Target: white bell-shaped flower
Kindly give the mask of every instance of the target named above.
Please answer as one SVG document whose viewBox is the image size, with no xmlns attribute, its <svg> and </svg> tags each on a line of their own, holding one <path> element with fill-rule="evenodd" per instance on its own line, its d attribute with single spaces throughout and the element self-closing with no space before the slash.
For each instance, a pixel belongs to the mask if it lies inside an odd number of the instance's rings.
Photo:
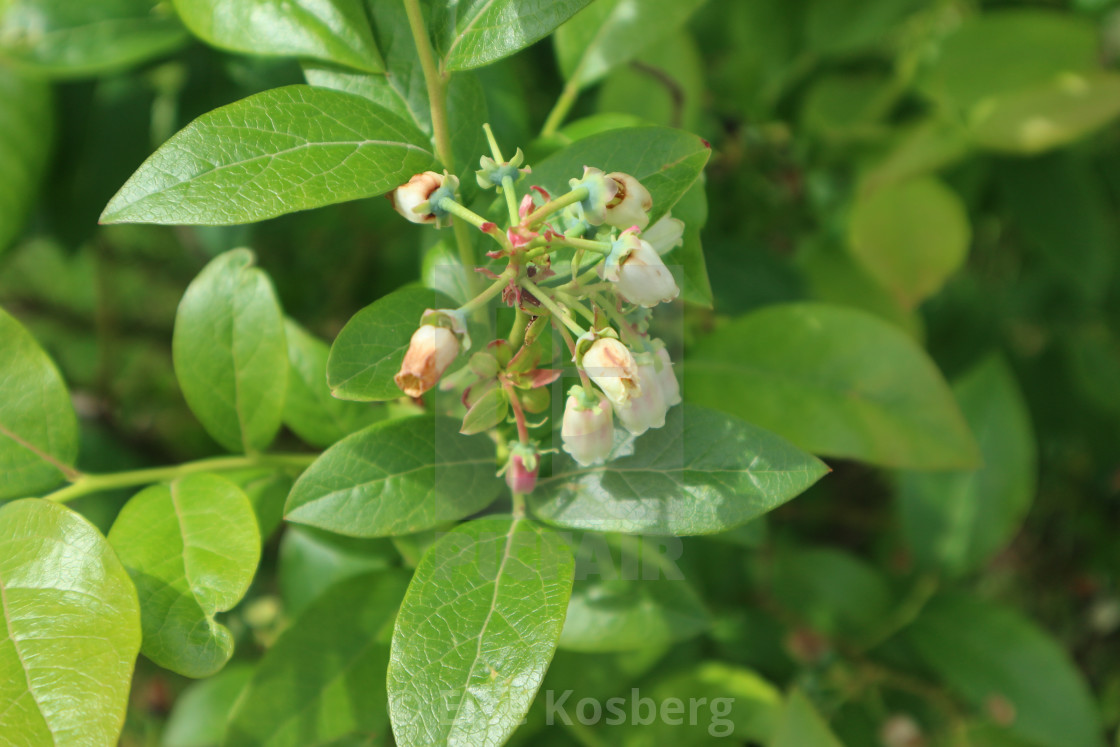
<svg viewBox="0 0 1120 747">
<path fill-rule="evenodd" d="M 581 387 L 575 387 L 567 399 L 563 417 L 561 434 L 563 448 L 580 466 L 588 466 L 604 462 L 610 454 L 613 447 L 613 413 L 611 405 L 603 393 L 586 391 Z"/>
</svg>

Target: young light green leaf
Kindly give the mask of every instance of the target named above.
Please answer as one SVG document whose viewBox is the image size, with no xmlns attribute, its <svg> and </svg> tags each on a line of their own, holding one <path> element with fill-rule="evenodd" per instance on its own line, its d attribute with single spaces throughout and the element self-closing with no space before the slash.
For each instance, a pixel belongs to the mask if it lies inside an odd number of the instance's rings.
<svg viewBox="0 0 1120 747">
<path fill-rule="evenodd" d="M 850 250 L 868 272 L 890 291 L 903 308 L 912 309 L 939 290 L 950 276 L 960 268 L 966 258 L 971 236 L 971 228 L 965 206 L 957 194 L 934 177 L 922 177 L 862 196 L 854 204 L 850 226 Z"/>
<path fill-rule="evenodd" d="M 613 67 L 629 61 L 646 49 L 680 27 L 705 0 L 600 0 L 559 28 L 555 36 L 555 46 L 561 72 L 570 84 L 583 89 L 603 76 Z"/>
<path fill-rule="evenodd" d="M 979 442 L 984 465 L 977 470 L 962 472 L 905 472 L 900 477 L 900 509 L 902 527 L 916 559 L 921 565 L 955 575 L 978 568 L 1010 540 L 1029 508 L 1034 496 L 1036 466 L 1036 450 L 1027 408 L 1010 370 L 1000 358 L 992 357 L 970 372 L 954 386 L 954 392 L 969 425 Z"/>
<path fill-rule="evenodd" d="M 809 700 L 798 690 L 794 690 L 790 694 L 778 723 L 774 738 L 771 747 L 844 747 L 830 730 L 825 722 Z"/>
<path fill-rule="evenodd" d="M 35 494 L 53 487 L 75 471 L 72 467 L 78 452 L 78 424 L 65 384 L 54 364 L 27 330 L 4 310 L 0 308 L 0 380 L 4 394 L 0 399 L 0 500 Z"/>
<path fill-rule="evenodd" d="M 503 388 L 496 387 L 481 397 L 468 411 L 462 423 L 461 433 L 471 435 L 483 432 L 504 422 L 509 410 L 509 397 Z"/>
<path fill-rule="evenodd" d="M 108 542 L 86 519 L 62 506 L 35 498 L 0 505 L 0 610 L 3 614 L 0 650 L 0 732 L 9 744 L 33 745 L 116 744 L 125 716 L 132 672 L 140 646 L 140 611 L 135 588 Z"/>
<path fill-rule="evenodd" d="M 326 589 L 345 578 L 391 567 L 398 561 L 399 555 L 390 540 L 349 537 L 311 527 L 290 524 L 281 537 L 277 570 L 281 596 L 286 614 L 295 617 Z"/>
<path fill-rule="evenodd" d="M 186 290 L 177 312 L 173 337 L 173 361 L 178 382 L 193 413 L 216 441 L 231 452 L 252 452 L 268 447 L 280 427 L 288 377 L 288 356 L 282 311 L 268 275 L 254 266 L 255 256 L 249 249 L 236 249 L 218 256 L 203 269 Z"/>
<path fill-rule="evenodd" d="M 411 176 L 437 166 L 426 136 L 396 115 L 359 96 L 300 84 L 265 91 L 202 115 L 159 148 L 114 196 L 100 218 L 103 223 L 129 222 L 171 224 L 227 225 L 258 221 L 291 212 L 382 194 L 407 181 Z"/>
<path fill-rule="evenodd" d="M 431 24 L 445 68 L 452 71 L 474 69 L 509 56 L 543 38 L 589 4 L 592 0 L 554 0 L 544 3 L 533 0 L 437 0 L 431 4 L 432 19 Z"/>
<path fill-rule="evenodd" d="M 252 506 L 242 490 L 221 476 L 206 473 L 192 475 L 145 489 L 129 500 L 112 526 L 108 539 L 135 583 L 141 599 L 141 619 L 143 630 L 142 653 L 158 665 L 189 677 L 208 677 L 223 667 L 233 653 L 234 641 L 229 629 L 214 620 L 215 614 L 231 609 L 245 595 L 260 560 L 260 536 Z"/>
<path fill-rule="evenodd" d="M 152 0 L 103 0 L 88 3 L 69 0 L 10 0 L 0 5 L 0 56 L 8 57 L 48 75 L 61 77 L 93 75 L 127 67 L 173 50 L 187 41 L 188 35 L 167 4 Z"/>
<path fill-rule="evenodd" d="M 50 90 L 45 81 L 21 74 L 10 66 L 0 63 L 0 100 L 5 102 L 0 111 L 0 181 L 7 186 L 0 194 L 0 252 L 4 251 L 19 233 L 37 191 L 40 179 L 47 164 L 47 159 L 52 139 L 53 119 Z"/>
<path fill-rule="evenodd" d="M 453 308 L 456 304 L 440 292 L 409 285 L 388 294 L 361 310 L 348 321 L 333 343 L 327 363 L 327 383 L 335 397 L 348 400 L 369 401 L 396 399 L 404 395 L 393 379 L 399 370 L 412 335 L 419 326 L 422 314 L 428 308 Z"/>
<path fill-rule="evenodd" d="M 335 584 L 302 613 L 265 654 L 233 712 L 223 747 L 301 747 L 321 745 L 352 734 L 370 737 L 383 735 L 388 727 L 385 694 L 391 624 L 407 585 L 407 575 L 399 571 L 356 576 Z"/>
<path fill-rule="evenodd" d="M 668 645 L 697 636 L 710 626 L 709 616 L 701 600 L 687 583 L 680 579 L 661 578 L 652 580 L 615 578 L 575 582 L 559 644 L 562 649 L 589 653 L 625 651 L 652 646 Z"/>
<path fill-rule="evenodd" d="M 348 435 L 385 417 L 384 409 L 338 399 L 332 396 L 327 383 L 327 365 L 330 349 L 326 343 L 311 335 L 289 318 L 284 326 L 291 373 L 283 411 L 283 422 L 304 441 L 314 446 L 325 448 Z"/>
<path fill-rule="evenodd" d="M 290 522 L 313 526 L 355 537 L 390 536 L 415 532 L 470 515 L 489 505 L 497 496 L 503 483 L 495 477 L 494 444 L 484 436 L 465 437 L 459 434 L 459 421 L 448 417 L 419 416 L 380 422 L 350 436 L 324 452 L 300 477 L 288 498 L 285 518 Z"/>
<path fill-rule="evenodd" d="M 251 665 L 233 663 L 214 676 L 192 683 L 176 698 L 162 735 L 161 747 L 214 747 L 222 743 L 231 711 L 255 670 Z"/>
<path fill-rule="evenodd" d="M 775 435 L 723 413 L 690 406 L 671 408 L 665 426 L 648 432 L 634 442 L 634 453 L 595 467 L 581 467 L 565 455 L 556 455 L 552 475 L 541 480 L 531 497 L 535 515 L 548 522 L 565 527 L 603 531 L 682 535 L 709 534 L 731 529 L 773 509 L 807 489 L 829 470 L 824 464 Z"/>
<path fill-rule="evenodd" d="M 698 178 L 711 153 L 709 144 L 696 135 L 668 128 L 651 126 L 613 129 L 578 141 L 533 166 L 532 181 L 557 196 L 569 191 L 569 179 L 582 177 L 584 165 L 597 167 L 607 172 L 620 171 L 634 176 L 650 192 L 653 203 L 650 213 L 651 225 L 670 210 Z"/>
<path fill-rule="evenodd" d="M 683 378 L 687 400 L 717 407 L 776 432 L 812 453 L 858 459 L 878 465 L 919 469 L 972 469 L 979 464 L 979 450 L 949 389 L 933 362 L 903 331 L 864 312 L 827 304 L 797 303 L 772 306 L 739 318 L 699 341 L 690 351 Z"/>
<path fill-rule="evenodd" d="M 571 591 L 574 562 L 570 551 L 557 534 L 523 519 L 496 517 L 463 523 L 439 540 L 424 555 L 409 586 L 395 626 L 388 675 L 389 706 L 395 740 L 402 747 L 438 745 L 500 745 L 509 737 L 527 712 L 557 646 Z"/>
<path fill-rule="evenodd" d="M 928 667 L 938 674 L 950 688 L 978 709 L 998 714 L 1012 732 L 1041 747 L 1100 747 L 1100 719 L 1092 694 L 1079 671 L 1058 642 L 1018 613 L 960 593 L 933 599 L 904 634 Z"/>
<path fill-rule="evenodd" d="M 384 67 L 361 0 L 238 0 L 231 2 L 220 0 L 175 0 L 175 6 L 182 21 L 194 34 L 213 46 L 232 51 L 249 54 L 307 57 L 323 60 L 374 73 L 383 71 Z"/>
</svg>

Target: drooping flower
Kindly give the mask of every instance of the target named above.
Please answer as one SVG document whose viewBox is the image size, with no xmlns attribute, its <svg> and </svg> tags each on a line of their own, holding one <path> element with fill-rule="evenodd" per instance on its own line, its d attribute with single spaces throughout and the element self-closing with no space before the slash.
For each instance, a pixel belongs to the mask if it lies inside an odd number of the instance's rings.
<svg viewBox="0 0 1120 747">
<path fill-rule="evenodd" d="M 613 248 L 603 267 L 603 277 L 613 282 L 617 291 L 629 301 L 648 308 L 675 299 L 680 291 L 673 276 L 652 246 L 640 238 L 636 226 L 624 231 L 614 243 Z"/>
<path fill-rule="evenodd" d="M 615 411 L 621 424 L 634 435 L 640 435 L 650 428 L 659 428 L 664 425 L 668 407 L 653 361 L 651 360 L 637 365 L 638 394 L 621 403 L 615 403 Z"/>
<path fill-rule="evenodd" d="M 607 459 L 613 447 L 613 415 L 610 403 L 602 393 L 586 390 L 582 387 L 573 387 L 566 402 L 561 431 L 563 450 L 572 456 L 575 461 L 583 467 L 601 463 Z"/>
<path fill-rule="evenodd" d="M 537 449 L 531 444 L 514 443 L 511 447 L 509 458 L 505 471 L 505 481 L 513 493 L 527 494 L 532 492 L 536 486 L 539 469 L 539 455 Z"/>
<path fill-rule="evenodd" d="M 390 195 L 393 206 L 396 211 L 410 221 L 419 224 L 434 223 L 440 227 L 449 222 L 448 213 L 439 207 L 439 201 L 444 197 L 454 198 L 458 183 L 457 177 L 432 171 L 428 171 L 413 176 L 407 183 L 395 189 Z"/>
<path fill-rule="evenodd" d="M 613 404 L 618 405 L 626 402 L 633 396 L 639 394 L 639 385 L 637 377 L 637 366 L 631 353 L 619 340 L 609 337 L 596 339 L 582 357 L 581 365 L 591 379 L 604 393 Z"/>
<path fill-rule="evenodd" d="M 646 188 L 633 176 L 620 172 L 613 172 L 605 176 L 616 183 L 615 196 L 606 204 L 605 223 L 619 229 L 626 229 L 632 225 L 644 230 L 649 223 L 649 212 L 652 207 L 652 197 Z"/>
<path fill-rule="evenodd" d="M 448 328 L 423 323 L 413 334 L 400 370 L 393 378 L 397 385 L 407 396 L 418 397 L 434 386 L 447 368 L 459 353 L 460 345 L 458 337 Z"/>
<path fill-rule="evenodd" d="M 618 189 L 617 181 L 608 178 L 602 170 L 594 167 L 585 166 L 583 178 L 569 180 L 569 184 L 572 190 L 583 188 L 588 189 L 588 195 L 582 200 L 577 203 L 580 207 L 581 217 L 589 224 L 595 226 L 605 223 L 608 203 L 615 199 Z"/>
<path fill-rule="evenodd" d="M 660 370 L 656 371 L 656 377 L 661 389 L 666 406 L 670 407 L 680 404 L 682 400 L 679 382 L 673 370 L 673 365 L 667 350 L 663 347 L 659 347 L 655 353 L 661 364 Z"/>
<path fill-rule="evenodd" d="M 673 217 L 668 213 L 647 229 L 642 232 L 642 239 L 648 242 L 661 257 L 673 248 L 683 244 L 684 222 Z"/>
</svg>

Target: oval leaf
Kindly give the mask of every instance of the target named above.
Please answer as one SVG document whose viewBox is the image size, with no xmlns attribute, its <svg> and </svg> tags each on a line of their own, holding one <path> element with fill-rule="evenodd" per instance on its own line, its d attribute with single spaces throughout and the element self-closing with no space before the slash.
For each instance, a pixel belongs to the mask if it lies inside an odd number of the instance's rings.
<svg viewBox="0 0 1120 747">
<path fill-rule="evenodd" d="M 651 225 L 672 208 L 698 178 L 711 153 L 709 144 L 696 135 L 668 128 L 651 126 L 613 129 L 578 141 L 533 166 L 531 182 L 547 189 L 555 196 L 569 191 L 569 179 L 581 177 L 585 165 L 599 168 L 606 172 L 620 171 L 634 176 L 650 191 L 653 204 L 650 213 Z"/>
<path fill-rule="evenodd" d="M 308 444 L 324 448 L 384 417 L 384 408 L 340 400 L 332 396 L 327 383 L 327 363 L 330 350 L 327 344 L 303 330 L 299 325 L 289 319 L 286 323 L 285 332 L 290 368 L 290 374 L 283 412 L 283 422 Z"/>
<path fill-rule="evenodd" d="M 408 576 L 398 571 L 357 576 L 335 584 L 302 613 L 266 653 L 236 705 L 227 730 L 224 747 L 302 747 L 320 745 L 349 735 L 371 737 L 383 735 L 388 725 L 385 694 L 391 624 L 405 591 Z"/>
<path fill-rule="evenodd" d="M 437 166 L 426 136 L 399 117 L 361 97 L 332 90 L 296 85 L 268 90 L 202 115 L 159 148 L 114 196 L 100 218 L 103 223 L 125 222 L 171 224 L 228 225 L 262 220 L 295 211 L 382 194 L 407 181 L 413 175 Z"/>
<path fill-rule="evenodd" d="M 561 71 L 567 81 L 578 88 L 583 88 L 599 79 L 612 68 L 635 57 L 652 44 L 677 29 L 705 0 L 600 0 L 558 29 L 555 38 L 555 46 Z"/>
<path fill-rule="evenodd" d="M 686 361 L 684 383 L 688 400 L 718 407 L 778 433 L 812 453 L 857 459 L 879 465 L 920 469 L 975 468 L 979 462 L 978 448 L 942 376 L 927 355 L 903 331 L 866 313 L 827 304 L 801 303 L 772 306 L 742 317 L 696 343 Z"/>
<path fill-rule="evenodd" d="M 109 534 L 109 540 L 134 581 L 140 595 L 143 632 L 142 653 L 158 665 L 189 677 L 206 677 L 221 669 L 233 653 L 234 641 L 229 629 L 213 620 L 216 613 L 231 609 L 245 595 L 260 558 L 260 537 L 250 499 L 235 485 L 221 476 L 196 473 L 167 484 L 151 486 L 132 497 L 119 514 Z"/>
<path fill-rule="evenodd" d="M 991 358 L 961 379 L 953 389 L 968 422 L 978 440 L 983 458 L 983 466 L 978 470 L 962 472 L 902 473 L 900 481 L 900 509 L 903 530 L 917 561 L 927 568 L 936 568 L 955 575 L 978 568 L 1009 541 L 1029 509 L 1034 496 L 1036 469 L 1036 449 L 1027 408 L 1010 369 L 998 358 Z"/>
<path fill-rule="evenodd" d="M 971 229 L 965 206 L 955 192 L 933 177 L 925 177 L 908 181 L 861 197 L 855 204 L 851 218 L 850 243 L 851 251 L 869 273 L 888 289 L 901 306 L 910 310 L 938 291 L 949 277 L 960 268 L 966 257 L 970 241 Z"/>
<path fill-rule="evenodd" d="M 798 690 L 794 690 L 789 696 L 778 723 L 772 743 L 772 747 L 844 747 L 833 734 L 824 720 L 809 700 Z"/>
<path fill-rule="evenodd" d="M 0 598 L 4 626 L 0 650 L 0 732 L 10 744 L 43 745 L 116 744 L 124 720 L 132 672 L 140 646 L 140 614 L 136 590 L 109 544 L 85 518 L 59 505 L 33 499 L 13 502 L 0 507 Z"/>
<path fill-rule="evenodd" d="M 47 164 L 47 158 L 52 140 L 53 116 L 49 86 L 43 80 L 22 75 L 7 65 L 0 63 L 0 99 L 6 103 L 0 110 L 0 181 L 7 186 L 0 194 L 0 253 L 18 236 L 36 193 L 40 179 Z"/>
<path fill-rule="evenodd" d="M 49 489 L 74 473 L 72 467 L 78 451 L 78 424 L 66 387 L 56 367 L 32 336 L 18 321 L 0 309 L 0 381 L 5 394 L 0 397 L 0 500 L 30 495 Z"/>
<path fill-rule="evenodd" d="M 506 57 L 532 44 L 547 35 L 583 8 L 590 4 L 592 0 L 552 0 L 543 4 L 537 0 L 438 0 L 432 3 L 432 23 L 444 60 L 445 68 L 452 71 L 476 68 Z"/>
<path fill-rule="evenodd" d="M 314 526 L 350 536 L 370 537 L 406 534 L 434 527 L 442 522 L 460 519 L 484 508 L 496 498 L 503 484 L 495 476 L 494 444 L 484 436 L 460 436 L 458 422 L 452 418 L 424 416 L 379 422 L 346 438 L 328 450 L 301 475 L 288 498 L 285 518 L 291 522 Z"/>
<path fill-rule="evenodd" d="M 396 622 L 388 674 L 389 705 L 395 740 L 402 747 L 457 744 L 500 745 L 515 730 L 528 710 L 556 648 L 571 591 L 574 561 L 569 549 L 556 534 L 523 519 L 489 518 L 465 523 L 443 537 L 425 553 L 410 584 Z"/>
<path fill-rule="evenodd" d="M 269 445 L 280 427 L 288 377 L 288 363 L 283 316 L 271 282 L 263 271 L 253 266 L 255 257 L 249 249 L 236 249 L 216 257 L 195 278 L 185 292 L 176 315 L 173 338 L 173 363 L 179 384 L 191 410 L 214 439 L 231 452 L 252 452 Z"/>
<path fill-rule="evenodd" d="M 463 421 L 460 432 L 467 435 L 471 435 L 483 432 L 504 422 L 509 410 L 509 396 L 503 388 L 495 388 L 483 395 L 468 411 Z"/>
<path fill-rule="evenodd" d="M 413 333 L 419 325 L 422 314 L 428 308 L 450 308 L 457 305 L 441 292 L 412 286 L 394 291 L 362 309 L 349 320 L 334 341 L 327 364 L 327 383 L 335 397 L 351 400 L 370 401 L 397 399 L 404 395 L 392 378 L 399 371 Z"/>
<path fill-rule="evenodd" d="M 358 0 L 220 0 L 175 0 L 175 6 L 183 22 L 194 34 L 213 46 L 236 52 L 251 54 L 308 57 L 337 63 L 368 72 L 380 72 L 384 66 L 374 41 L 362 3 Z"/>
<path fill-rule="evenodd" d="M 709 534 L 724 531 L 745 523 L 773 509 L 807 489 L 829 470 L 824 464 L 775 435 L 727 415 L 698 407 L 684 406 L 670 409 L 665 427 L 650 431 L 635 441 L 633 455 L 620 457 L 598 467 L 581 467 L 565 454 L 555 456 L 553 475 L 541 480 L 531 497 L 535 515 L 548 522 L 565 527 L 617 532 L 683 535 Z"/>
<path fill-rule="evenodd" d="M 1082 677 L 1059 643 L 1018 613 L 960 594 L 933 599 L 905 632 L 906 640 L 916 649 L 927 666 L 939 675 L 951 689 L 981 710 L 997 708 L 1010 718 L 1008 730 L 1042 747 L 1100 747 L 1100 721 L 1092 695 Z"/>
</svg>

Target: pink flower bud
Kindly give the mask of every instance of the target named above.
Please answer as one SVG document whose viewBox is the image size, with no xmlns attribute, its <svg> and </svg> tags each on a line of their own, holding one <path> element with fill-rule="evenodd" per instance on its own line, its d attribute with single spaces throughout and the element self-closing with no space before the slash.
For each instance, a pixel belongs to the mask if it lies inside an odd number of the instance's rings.
<svg viewBox="0 0 1120 747">
<path fill-rule="evenodd" d="M 669 212 L 654 224 L 642 232 L 642 239 L 648 242 L 660 256 L 666 255 L 672 248 L 683 245 L 684 222 L 672 217 Z"/>
<path fill-rule="evenodd" d="M 452 331 L 443 327 L 425 324 L 420 326 L 413 334 L 399 373 L 394 378 L 397 385 L 407 396 L 418 397 L 433 387 L 458 354 L 460 346 L 458 339 Z"/>
<path fill-rule="evenodd" d="M 605 264 L 604 277 L 614 282 L 616 290 L 629 301 L 647 308 L 675 299 L 680 292 L 673 276 L 652 246 L 647 242 L 639 238 L 635 229 L 627 229 L 615 242 L 615 247 Z"/>
<path fill-rule="evenodd" d="M 672 363 L 666 348 L 658 348 L 655 354 L 661 363 L 661 369 L 657 372 L 656 377 L 662 392 L 665 403 L 669 408 L 682 402 L 679 383 L 674 373 Z"/>
<path fill-rule="evenodd" d="M 643 230 L 649 223 L 649 211 L 652 207 L 652 197 L 646 188 L 633 176 L 620 172 L 613 172 L 606 175 L 607 179 L 613 181 L 617 188 L 614 196 L 606 205 L 605 223 L 616 228 L 623 229 L 635 226 Z"/>
<path fill-rule="evenodd" d="M 394 209 L 408 220 L 417 224 L 432 223 L 436 221 L 436 215 L 429 210 L 425 212 L 419 212 L 415 209 L 428 202 L 432 193 L 444 185 L 444 176 L 432 171 L 428 171 L 413 176 L 407 183 L 395 189 L 391 194 L 391 199 Z"/>
<path fill-rule="evenodd" d="M 637 370 L 639 394 L 620 404 L 616 403 L 615 410 L 622 425 L 634 435 L 640 435 L 650 428 L 659 428 L 663 426 L 668 408 L 652 362 L 638 365 Z"/>
<path fill-rule="evenodd" d="M 595 341 L 583 356 L 581 364 L 589 376 L 613 404 L 617 405 L 625 402 L 639 393 L 636 364 L 629 350 L 617 339 L 604 337 Z"/>
<path fill-rule="evenodd" d="M 515 451 L 510 456 L 505 475 L 506 482 L 512 492 L 526 494 L 531 493 L 536 486 L 539 468 L 539 461 L 535 455 L 523 455 Z"/>
<path fill-rule="evenodd" d="M 563 417 L 561 436 L 564 451 L 571 455 L 582 467 L 604 462 L 613 449 L 613 417 L 611 405 L 603 394 L 596 392 L 583 392 L 575 389 L 567 400 Z"/>
</svg>

